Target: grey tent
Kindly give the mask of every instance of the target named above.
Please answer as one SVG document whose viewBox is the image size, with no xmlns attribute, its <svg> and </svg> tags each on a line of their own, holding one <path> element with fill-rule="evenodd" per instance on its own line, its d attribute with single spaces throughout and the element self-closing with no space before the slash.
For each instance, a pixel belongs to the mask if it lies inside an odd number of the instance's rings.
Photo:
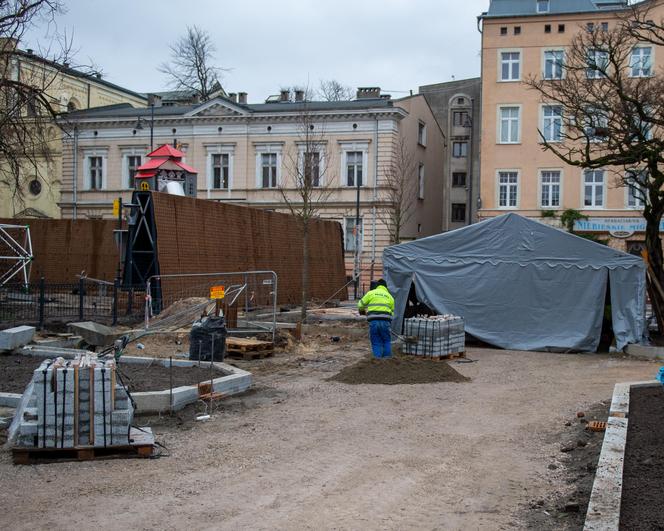
<svg viewBox="0 0 664 531">
<path fill-rule="evenodd" d="M 584 351 L 596 351 L 600 338 L 607 286 L 609 282 L 613 329 L 618 350 L 630 343 L 640 343 L 645 330 L 645 266 L 642 259 L 515 214 L 510 213 L 453 231 L 385 248 L 383 262 L 386 280 L 395 300 L 394 332 L 400 333 L 409 292 L 413 283 L 419 300 L 438 313 L 451 313 L 465 317 L 467 332 L 481 340 L 503 348 L 529 350 L 566 349 Z"/>
</svg>

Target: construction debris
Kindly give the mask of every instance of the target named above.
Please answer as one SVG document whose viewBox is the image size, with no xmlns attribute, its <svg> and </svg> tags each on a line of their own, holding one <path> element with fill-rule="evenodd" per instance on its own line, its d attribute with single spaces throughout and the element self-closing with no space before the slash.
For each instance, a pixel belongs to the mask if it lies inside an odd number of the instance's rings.
<svg viewBox="0 0 664 531">
<path fill-rule="evenodd" d="M 409 339 L 404 343 L 403 353 L 419 356 L 430 357 L 443 357 L 463 353 L 465 349 L 465 330 L 463 318 L 449 314 L 432 316 L 408 318 L 404 320 L 404 335 Z"/>
<path fill-rule="evenodd" d="M 27 344 L 31 342 L 35 334 L 35 327 L 29 326 L 20 326 L 0 331 L 0 351 L 10 351 Z"/>
</svg>

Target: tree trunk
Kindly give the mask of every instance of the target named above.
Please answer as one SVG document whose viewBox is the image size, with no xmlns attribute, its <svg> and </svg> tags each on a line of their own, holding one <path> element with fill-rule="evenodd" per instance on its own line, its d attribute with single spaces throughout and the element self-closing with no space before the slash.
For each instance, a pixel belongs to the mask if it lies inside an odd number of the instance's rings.
<svg viewBox="0 0 664 531">
<path fill-rule="evenodd" d="M 301 320 L 303 324 L 306 319 L 307 315 L 308 291 L 309 273 L 309 248 L 308 244 L 309 230 L 309 224 L 308 220 L 305 220 L 302 227 L 303 245 L 302 276 L 302 289 L 301 312 Z"/>
<path fill-rule="evenodd" d="M 664 203 L 657 203 L 644 210 L 644 217 L 646 221 L 646 238 L 645 242 L 648 253 L 648 259 L 654 276 L 657 282 L 664 287 L 664 260 L 662 250 L 662 246 L 659 231 L 660 222 L 664 213 Z M 653 307 L 664 308 L 664 300 L 657 289 L 653 289 L 650 297 L 656 297 L 652 301 Z M 664 332 L 659 325 L 659 333 L 664 335 Z"/>
</svg>

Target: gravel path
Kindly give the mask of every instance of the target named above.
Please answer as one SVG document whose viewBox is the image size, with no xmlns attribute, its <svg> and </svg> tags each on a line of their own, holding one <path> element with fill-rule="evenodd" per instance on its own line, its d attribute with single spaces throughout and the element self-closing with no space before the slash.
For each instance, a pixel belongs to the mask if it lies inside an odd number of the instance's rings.
<svg viewBox="0 0 664 531">
<path fill-rule="evenodd" d="M 122 460 L 13 467 L 8 452 L 0 453 L 1 503 L 0 528 L 19 530 L 50 529 L 415 529 L 510 529 L 527 527 L 533 500 L 563 497 L 575 488 L 566 472 L 560 446 L 565 421 L 610 396 L 615 382 L 653 378 L 658 365 L 619 356 L 549 354 L 472 348 L 467 356 L 477 362 L 452 365 L 471 382 L 412 385 L 349 385 L 326 380 L 345 366 L 355 362 L 368 351 L 366 343 L 344 339 L 339 343 L 323 342 L 314 350 L 305 348 L 290 356 L 279 354 L 257 371 L 255 391 L 220 403 L 209 423 L 192 423 L 193 409 L 183 411 L 179 419 L 151 420 L 158 439 L 168 447 L 171 456 L 156 460 Z M 563 529 L 577 526 L 559 515 L 538 528 Z M 241 364 L 251 370 L 262 361 Z"/>
</svg>

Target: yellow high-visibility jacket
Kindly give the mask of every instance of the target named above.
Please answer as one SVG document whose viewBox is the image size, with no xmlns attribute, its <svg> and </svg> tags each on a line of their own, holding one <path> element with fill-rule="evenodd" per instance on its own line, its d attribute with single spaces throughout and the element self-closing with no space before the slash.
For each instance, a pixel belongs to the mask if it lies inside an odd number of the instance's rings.
<svg viewBox="0 0 664 531">
<path fill-rule="evenodd" d="M 391 320 L 394 310 L 394 300 L 388 290 L 385 286 L 378 286 L 378 287 L 366 293 L 358 303 L 358 309 L 362 310 L 366 309 L 367 313 L 367 319 L 372 320 L 376 319 Z"/>
</svg>

